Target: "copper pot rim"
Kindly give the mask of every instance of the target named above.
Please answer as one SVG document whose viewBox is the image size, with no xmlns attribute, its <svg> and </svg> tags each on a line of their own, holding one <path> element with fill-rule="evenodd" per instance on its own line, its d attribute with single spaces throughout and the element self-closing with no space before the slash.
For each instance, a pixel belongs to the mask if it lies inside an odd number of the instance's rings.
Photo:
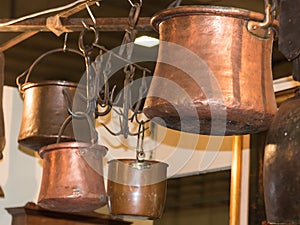
<svg viewBox="0 0 300 225">
<path fill-rule="evenodd" d="M 102 145 L 94 144 L 83 142 L 60 142 L 62 143 L 57 143 L 48 145 L 41 148 L 38 152 L 41 158 L 43 158 L 44 154 L 47 153 L 54 151 L 61 150 L 69 150 L 81 148 L 88 148 L 92 150 L 96 150 L 101 151 L 103 157 L 104 156 L 105 156 L 108 150 L 108 148 Z"/>
<path fill-rule="evenodd" d="M 156 31 L 158 31 L 160 23 L 168 19 L 176 17 L 185 16 L 197 15 L 218 16 L 224 16 L 237 18 L 241 19 L 258 21 L 259 22 L 264 20 L 264 14 L 244 9 L 232 7 L 214 6 L 208 6 L 193 5 L 189 6 L 180 6 L 168 9 L 163 10 L 155 14 L 151 19 L 151 24 Z M 278 20 L 273 20 L 273 26 L 278 27 Z"/>
<path fill-rule="evenodd" d="M 45 80 L 47 81 L 33 82 L 28 82 L 24 84 L 21 86 L 21 90 L 24 91 L 30 88 L 36 87 L 47 86 L 60 86 L 67 87 L 76 88 L 78 87 L 78 83 L 74 82 L 67 81 L 63 80 Z"/>
<path fill-rule="evenodd" d="M 137 162 L 137 159 L 127 158 L 123 158 L 119 159 L 113 159 L 107 162 L 107 164 L 110 164 L 116 162 L 122 162 L 122 163 L 130 165 L 130 163 L 134 163 Z M 161 161 L 151 160 L 145 160 L 143 161 L 151 164 L 160 164 L 166 167 L 170 166 L 166 163 Z"/>
</svg>

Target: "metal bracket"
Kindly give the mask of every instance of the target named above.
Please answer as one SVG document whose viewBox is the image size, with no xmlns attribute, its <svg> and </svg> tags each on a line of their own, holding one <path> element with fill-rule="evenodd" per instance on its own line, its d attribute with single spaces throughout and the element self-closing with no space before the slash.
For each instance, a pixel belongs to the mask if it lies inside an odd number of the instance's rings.
<svg viewBox="0 0 300 225">
<path fill-rule="evenodd" d="M 248 21 L 247 26 L 247 30 L 252 34 L 260 38 L 266 39 L 269 38 L 272 33 L 273 33 L 271 28 L 273 21 L 271 14 L 271 6 L 269 3 L 266 7 L 265 12 L 265 20 L 262 22 L 252 21 Z"/>
<path fill-rule="evenodd" d="M 47 18 L 46 23 L 46 27 L 56 35 L 59 36 L 64 33 L 66 32 L 70 32 L 72 31 L 68 29 L 62 25 L 61 18 L 67 18 L 72 15 L 82 10 L 87 6 L 89 6 L 93 5 L 97 3 L 102 0 L 90 0 L 88 1 L 80 4 L 68 10 L 63 11 L 53 16 Z"/>
</svg>

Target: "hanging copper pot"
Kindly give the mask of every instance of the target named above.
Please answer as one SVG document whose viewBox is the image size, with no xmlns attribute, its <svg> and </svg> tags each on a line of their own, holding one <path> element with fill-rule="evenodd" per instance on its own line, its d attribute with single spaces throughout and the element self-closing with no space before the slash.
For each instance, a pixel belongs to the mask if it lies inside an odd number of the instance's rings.
<svg viewBox="0 0 300 225">
<path fill-rule="evenodd" d="M 154 16 L 151 21 L 154 28 L 159 31 L 160 43 L 157 62 L 149 92 L 145 104 L 144 113 L 154 121 L 172 129 L 199 134 L 218 135 L 236 135 L 260 132 L 267 129 L 276 111 L 276 106 L 272 82 L 271 60 L 273 37 L 272 27 L 278 26 L 278 21 L 272 21 L 269 4 L 266 8 L 265 22 L 262 14 L 241 9 L 211 6 L 185 6 L 168 9 L 161 12 Z M 224 129 L 219 125 L 223 123 Z M 156 116 L 161 119 L 155 120 Z"/>
<path fill-rule="evenodd" d="M 29 77 L 36 64 L 47 55 L 59 52 L 69 52 L 82 55 L 79 51 L 68 49 L 55 49 L 45 53 L 35 60 L 35 61 L 28 70 L 17 78 L 17 82 L 21 94 L 24 100 L 22 119 L 18 140 L 19 144 L 31 149 L 38 151 L 41 147 L 58 142 L 57 141 L 59 131 L 62 125 L 69 115 L 68 108 L 72 107 L 73 98 L 77 89 L 77 83 L 58 80 L 50 81 L 30 82 Z M 65 127 L 64 131 L 60 137 L 61 142 L 73 141 L 75 140 L 72 123 L 71 122 Z M 77 139 L 77 141 L 90 141 L 90 134 L 87 132 L 82 132 L 83 136 Z M 84 127 L 89 131 L 89 124 L 85 121 L 77 121 L 78 126 Z M 26 75 L 24 84 L 20 84 L 20 79 L 25 76 Z"/>
<path fill-rule="evenodd" d="M 111 214 L 117 217 L 125 218 L 144 219 L 151 219 L 149 220 L 158 219 L 162 215 L 164 207 L 166 195 L 166 180 L 167 164 L 155 161 L 148 161 L 138 162 L 134 159 L 119 159 L 117 160 L 113 160 L 108 163 L 108 183 L 107 187 L 108 203 L 109 209 Z"/>
<path fill-rule="evenodd" d="M 274 118 L 267 135 L 265 151 L 263 177 L 266 214 L 268 223 L 272 224 L 289 225 L 296 225 L 300 224 L 300 163 L 299 165 L 300 157 L 300 92 L 298 91 L 297 95 L 281 104 L 278 112 Z"/>
<path fill-rule="evenodd" d="M 67 212 L 76 212 L 91 211 L 106 205 L 107 201 L 103 177 L 103 156 L 105 156 L 107 150 L 104 146 L 96 145 L 91 145 L 87 143 L 71 142 L 64 143 L 54 144 L 42 148 L 39 152 L 40 155 L 43 159 L 43 173 L 40 191 L 38 201 L 38 205 L 44 208 L 51 210 Z"/>
</svg>

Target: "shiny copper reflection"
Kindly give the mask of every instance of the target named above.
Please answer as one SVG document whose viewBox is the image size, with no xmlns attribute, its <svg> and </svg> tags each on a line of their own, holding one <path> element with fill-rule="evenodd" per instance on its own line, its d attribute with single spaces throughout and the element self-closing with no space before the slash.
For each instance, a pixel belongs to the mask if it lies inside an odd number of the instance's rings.
<svg viewBox="0 0 300 225">
<path fill-rule="evenodd" d="M 41 186 L 38 201 L 38 205 L 46 209 L 65 212 L 76 212 L 91 211 L 106 205 L 107 201 L 103 177 L 103 164 L 102 160 L 107 150 L 104 146 L 94 145 L 90 146 L 88 143 L 69 142 L 64 143 L 54 144 L 42 148 L 39 153 L 43 159 L 43 173 Z"/>
<path fill-rule="evenodd" d="M 261 21 L 265 17 L 261 14 L 244 10 L 223 7 L 201 6 L 183 6 L 165 10 L 152 17 L 152 25 L 159 31 L 160 41 L 158 60 L 143 112 L 150 118 L 160 117 L 165 121 L 157 120 L 157 122 L 170 128 L 187 132 L 214 135 L 224 135 L 222 128 L 211 131 L 213 119 L 226 125 L 225 135 L 234 135 L 256 133 L 267 129 L 276 111 L 276 105 L 272 82 L 271 59 L 272 53 L 273 33 L 267 38 L 256 37 L 247 30 L 247 24 L 248 20 Z M 199 83 L 195 82 L 191 76 L 191 72 L 196 73 L 196 77 Z M 166 43 L 173 43 L 182 47 L 174 50 L 174 46 Z M 193 61 L 188 53 L 195 55 L 198 61 Z M 215 95 L 215 91 L 220 91 L 220 96 Z M 213 117 L 211 107 L 215 107 Z M 225 112 L 226 118 L 221 117 Z M 199 69 L 200 62 L 203 66 Z M 174 88 L 169 84 L 174 83 Z M 199 126 L 194 125 L 199 122 Z"/>
<path fill-rule="evenodd" d="M 108 188 L 107 192 L 108 196 L 108 201 L 110 213 L 115 216 L 123 218 L 146 219 L 158 219 L 162 215 L 164 207 L 166 195 L 166 188 L 167 184 L 166 180 L 167 164 L 154 161 L 145 161 L 143 165 L 139 168 L 135 166 L 136 162 L 134 159 L 117 159 L 109 162 L 108 175 Z"/>
</svg>

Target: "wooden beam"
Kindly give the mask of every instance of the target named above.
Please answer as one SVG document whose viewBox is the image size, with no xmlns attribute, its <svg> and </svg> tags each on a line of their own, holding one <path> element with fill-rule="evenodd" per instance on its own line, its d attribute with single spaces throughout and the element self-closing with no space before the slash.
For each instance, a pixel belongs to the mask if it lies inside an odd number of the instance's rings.
<svg viewBox="0 0 300 225">
<path fill-rule="evenodd" d="M 34 18 L 36 19 L 31 19 L 13 24 L 8 26 L 0 26 L 0 32 L 22 32 L 33 31 L 46 32 L 50 32 L 46 25 L 47 18 Z M 96 27 L 101 31 L 124 31 L 128 26 L 128 18 L 124 17 L 117 18 L 96 18 Z M 91 24 L 91 18 L 61 18 L 61 25 L 65 28 L 71 32 L 78 32 L 83 29 L 82 20 L 87 24 Z M 153 31 L 152 27 L 150 24 L 150 17 L 140 17 L 137 24 L 136 29 L 142 31 Z M 0 19 L 0 23 L 5 23 L 11 21 L 10 19 Z"/>
<path fill-rule="evenodd" d="M 250 174 L 249 197 L 249 225 L 259 225 L 263 224 L 263 221 L 266 221 L 266 218 L 264 202 L 263 179 L 263 162 L 265 142 L 267 132 L 260 133 L 251 135 L 250 148 Z"/>
<path fill-rule="evenodd" d="M 23 33 L 22 33 L 11 39 L 5 43 L 0 45 L 0 52 L 3 52 L 12 47 L 25 40 L 38 33 L 38 31 L 28 31 Z"/>
</svg>

